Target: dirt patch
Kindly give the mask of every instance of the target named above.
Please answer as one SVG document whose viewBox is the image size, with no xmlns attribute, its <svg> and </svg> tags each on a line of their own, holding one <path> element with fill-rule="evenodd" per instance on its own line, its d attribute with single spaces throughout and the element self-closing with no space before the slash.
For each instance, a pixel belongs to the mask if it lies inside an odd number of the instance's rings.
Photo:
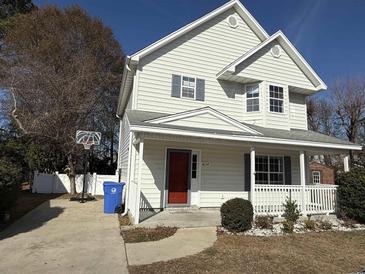
<svg viewBox="0 0 365 274">
<path fill-rule="evenodd" d="M 136 228 L 128 230 L 123 230 L 122 229 L 121 234 L 126 244 L 127 243 L 136 243 L 140 242 L 157 241 L 171 236 L 175 234 L 178 228 L 174 227 L 157 227 L 155 228 Z"/>
<path fill-rule="evenodd" d="M 0 231 L 2 230 L 23 216 L 30 211 L 44 202 L 57 197 L 61 195 L 59 194 L 48 194 L 32 193 L 28 191 L 21 191 L 15 205 L 11 208 L 9 209 L 8 213 L 10 214 L 10 218 L 5 222 L 0 222 Z"/>
<path fill-rule="evenodd" d="M 230 235 L 219 235 L 215 244 L 210 248 L 198 254 L 174 260 L 146 265 L 129 267 L 130 273 L 251 273 L 343 273 L 358 272 L 365 269 L 365 231 L 358 231 L 354 232 L 322 232 L 271 237 L 261 237 Z"/>
<path fill-rule="evenodd" d="M 118 214 L 118 218 L 120 227 L 126 226 L 130 226 L 131 224 L 131 223 L 130 219 L 128 215 L 123 216 L 120 214 Z"/>
</svg>

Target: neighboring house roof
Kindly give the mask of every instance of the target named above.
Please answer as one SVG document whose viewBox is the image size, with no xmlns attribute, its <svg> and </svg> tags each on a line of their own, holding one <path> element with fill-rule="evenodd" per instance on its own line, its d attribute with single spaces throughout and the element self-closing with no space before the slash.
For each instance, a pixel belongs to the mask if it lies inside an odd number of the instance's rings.
<svg viewBox="0 0 365 274">
<path fill-rule="evenodd" d="M 219 80 L 224 74 L 234 74 L 237 70 L 237 68 L 240 64 L 272 42 L 276 40 L 293 60 L 302 71 L 308 78 L 316 88 L 316 90 L 327 89 L 327 87 L 323 80 L 322 80 L 293 45 L 281 31 L 278 31 L 270 37 L 231 63 L 224 68 L 216 75 Z"/>
<path fill-rule="evenodd" d="M 168 35 L 150 45 L 131 55 L 131 60 L 138 62 L 140 58 L 152 52 L 173 41 L 179 37 L 187 33 L 211 19 L 224 12 L 231 8 L 235 8 L 236 11 L 259 38 L 262 41 L 266 40 L 269 36 L 266 32 L 261 26 L 249 12 L 241 3 L 239 0 L 232 0 L 223 5 L 218 8 L 183 27 Z"/>
<path fill-rule="evenodd" d="M 259 142 L 275 144 L 282 144 L 329 148 L 346 149 L 361 150 L 362 146 L 357 145 L 344 140 L 329 136 L 323 134 L 308 130 L 295 129 L 287 130 L 271 129 L 245 123 L 240 123 L 261 133 L 261 135 L 254 134 L 246 131 L 239 132 L 213 129 L 199 128 L 166 124 L 159 124 L 148 122 L 152 120 L 169 117 L 172 114 L 135 110 L 127 110 L 127 115 L 132 131 L 139 131 L 182 135 L 198 137 L 215 138 L 231 140 L 254 142 Z"/>
</svg>

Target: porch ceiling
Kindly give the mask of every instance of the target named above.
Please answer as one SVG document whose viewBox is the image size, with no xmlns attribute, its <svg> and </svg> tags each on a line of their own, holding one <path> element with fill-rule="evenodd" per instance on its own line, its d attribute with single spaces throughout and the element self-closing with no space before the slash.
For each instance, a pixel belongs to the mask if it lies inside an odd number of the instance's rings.
<svg viewBox="0 0 365 274">
<path fill-rule="evenodd" d="M 317 155 L 319 150 L 329 152 L 334 150 L 337 152 L 347 150 L 361 150 L 362 146 L 357 145 L 341 139 L 336 138 L 308 130 L 295 129 L 287 130 L 282 130 L 262 127 L 254 125 L 241 123 L 261 133 L 258 137 L 258 135 L 246 132 L 235 132 L 224 130 L 210 129 L 164 124 L 155 124 L 147 122 L 146 121 L 170 115 L 171 114 L 150 112 L 135 110 L 128 110 L 127 115 L 132 131 L 139 132 L 145 132 L 174 135 L 196 137 L 218 139 L 230 141 L 239 141 L 249 143 L 253 143 L 281 145 L 287 145 L 297 147 L 308 147 L 308 150 L 313 150 Z"/>
</svg>

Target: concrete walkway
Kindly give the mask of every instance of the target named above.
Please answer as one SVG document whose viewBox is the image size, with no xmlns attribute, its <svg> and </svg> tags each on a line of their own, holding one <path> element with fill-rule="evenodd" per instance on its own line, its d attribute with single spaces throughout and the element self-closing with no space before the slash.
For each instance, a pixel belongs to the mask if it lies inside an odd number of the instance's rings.
<svg viewBox="0 0 365 274">
<path fill-rule="evenodd" d="M 167 209 L 152 216 L 142 221 L 138 226 L 144 227 L 148 227 L 167 226 L 184 228 L 205 227 L 211 227 L 220 225 L 221 221 L 220 213 L 220 209 L 215 208 L 207 209 L 193 209 L 189 208 L 185 209 L 173 208 L 175 209 Z"/>
<path fill-rule="evenodd" d="M 210 227 L 208 228 L 192 228 L 178 229 L 176 233 L 172 236 L 158 241 L 126 244 L 126 248 L 129 265 L 136 265 L 149 264 L 160 261 L 166 261 L 191 255 L 198 253 L 207 248 L 212 246 L 216 239 L 216 227 Z"/>
<path fill-rule="evenodd" d="M 121 273 L 127 273 L 127 265 L 124 246 L 119 231 L 117 215 L 103 215 L 103 200 L 85 203 L 71 202 L 65 199 L 55 199 L 47 202 L 38 207 L 9 227 L 0 234 L 0 273 L 4 274 L 11 273 Z"/>
</svg>

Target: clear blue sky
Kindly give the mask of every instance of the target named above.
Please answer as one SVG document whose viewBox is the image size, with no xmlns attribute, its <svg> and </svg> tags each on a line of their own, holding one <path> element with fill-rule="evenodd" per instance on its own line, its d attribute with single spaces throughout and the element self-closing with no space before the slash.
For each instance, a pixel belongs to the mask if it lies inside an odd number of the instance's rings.
<svg viewBox="0 0 365 274">
<path fill-rule="evenodd" d="M 358 76 L 365 76 L 365 0 L 240 0 L 270 35 L 281 29 L 329 86 L 336 77 Z M 131 54 L 175 30 L 196 19 L 226 2 L 225 0 L 92 0 L 32 0 L 36 5 L 55 4 L 63 7 L 74 4 L 78 4 L 85 9 L 92 15 L 101 18 L 104 23 L 112 28 L 113 32 L 127 54 Z"/>
</svg>

